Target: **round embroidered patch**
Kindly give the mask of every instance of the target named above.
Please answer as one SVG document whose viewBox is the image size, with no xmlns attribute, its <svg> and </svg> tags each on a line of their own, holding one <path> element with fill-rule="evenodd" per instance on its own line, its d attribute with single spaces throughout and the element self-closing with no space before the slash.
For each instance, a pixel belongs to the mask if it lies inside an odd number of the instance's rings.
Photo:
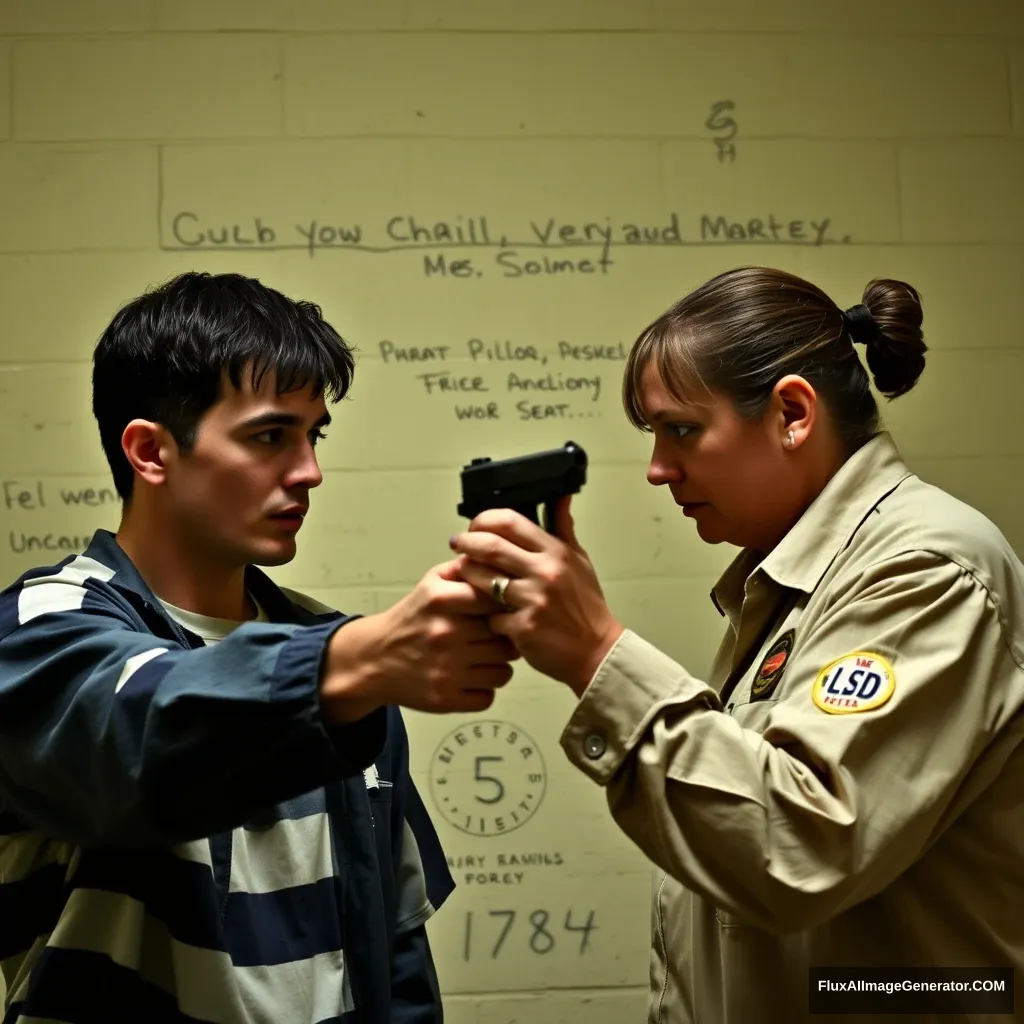
<svg viewBox="0 0 1024 1024">
<path fill-rule="evenodd" d="M 780 679 L 793 647 L 795 630 L 791 629 L 781 635 L 771 646 L 751 682 L 751 700 L 764 699 L 771 695 Z"/>
<path fill-rule="evenodd" d="M 822 710 L 831 714 L 842 714 L 868 711 L 878 708 L 887 702 L 895 691 L 895 675 L 892 667 L 886 659 L 872 652 L 856 651 L 835 660 L 821 670 L 814 683 L 813 698 L 816 705 Z"/>
</svg>

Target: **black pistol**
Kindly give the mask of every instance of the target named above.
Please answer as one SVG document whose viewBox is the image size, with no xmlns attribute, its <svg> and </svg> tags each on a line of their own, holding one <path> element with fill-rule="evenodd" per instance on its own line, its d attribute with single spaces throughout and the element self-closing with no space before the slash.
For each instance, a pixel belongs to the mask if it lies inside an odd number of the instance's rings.
<svg viewBox="0 0 1024 1024">
<path fill-rule="evenodd" d="M 586 481 L 587 454 L 580 446 L 568 440 L 564 447 L 496 461 L 486 457 L 475 459 L 461 470 L 462 501 L 456 508 L 461 516 L 471 519 L 484 510 L 495 508 L 511 508 L 541 526 L 538 507 L 544 505 L 544 528 L 554 535 L 554 512 L 557 501 L 567 495 L 578 493 Z"/>
</svg>

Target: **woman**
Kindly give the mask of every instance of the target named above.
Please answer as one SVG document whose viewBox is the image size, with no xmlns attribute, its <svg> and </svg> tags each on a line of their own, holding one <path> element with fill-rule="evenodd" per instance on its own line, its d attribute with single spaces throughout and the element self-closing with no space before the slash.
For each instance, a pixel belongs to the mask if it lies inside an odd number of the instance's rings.
<svg viewBox="0 0 1024 1024">
<path fill-rule="evenodd" d="M 999 531 L 983 515 L 911 474 L 885 431 L 855 345 L 862 344 L 878 390 L 892 399 L 911 389 L 925 365 L 919 296 L 908 284 L 885 280 L 871 282 L 860 304 L 843 313 L 818 287 L 782 271 L 747 267 L 718 276 L 678 302 L 639 336 L 625 365 L 624 400 L 629 420 L 654 436 L 647 481 L 667 488 L 704 541 L 742 548 L 713 591 L 726 631 L 708 680 L 703 682 L 619 622 L 607 606 L 591 563 L 575 539 L 567 502 L 561 507 L 557 539 L 511 511 L 491 510 L 451 541 L 464 578 L 505 605 L 491 621 L 536 669 L 569 685 L 580 699 L 561 741 L 569 759 L 607 791 L 612 816 L 664 873 L 654 885 L 651 1023 L 748 1024 L 805 1019 L 813 967 L 1024 967 L 1024 816 L 1018 804 L 1024 787 L 1024 569 Z M 931 1009 L 951 1009 L 948 992 Z"/>
</svg>

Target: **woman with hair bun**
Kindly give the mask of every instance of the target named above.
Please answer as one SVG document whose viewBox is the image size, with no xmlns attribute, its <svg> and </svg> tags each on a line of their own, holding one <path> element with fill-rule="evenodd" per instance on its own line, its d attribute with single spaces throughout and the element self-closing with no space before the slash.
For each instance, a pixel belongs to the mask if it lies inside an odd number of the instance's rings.
<svg viewBox="0 0 1024 1024">
<path fill-rule="evenodd" d="M 613 819 L 659 868 L 653 899 L 650 1022 L 660 1024 L 793 1024 L 821 1008 L 830 1020 L 858 1020 L 855 1009 L 919 1013 L 901 1020 L 930 1020 L 998 1010 L 999 992 L 922 991 L 845 995 L 817 985 L 815 970 L 888 969 L 905 981 L 914 968 L 1024 968 L 1024 812 L 1024 568 L 999 530 L 979 512 L 910 472 L 880 421 L 869 378 L 890 399 L 910 391 L 924 368 L 921 303 L 915 288 L 895 280 L 873 280 L 859 303 L 844 311 L 815 285 L 778 269 L 743 268 L 719 275 L 684 297 L 639 334 L 626 362 L 623 396 L 628 420 L 654 437 L 647 481 L 666 488 L 703 540 L 741 548 L 712 592 L 725 633 L 708 679 L 701 680 L 615 619 L 564 501 L 554 537 L 510 510 L 487 510 L 452 541 L 463 577 L 501 606 L 490 621 L 537 670 L 570 686 L 579 699 L 561 739 L 569 760 L 606 790 Z"/>
</svg>

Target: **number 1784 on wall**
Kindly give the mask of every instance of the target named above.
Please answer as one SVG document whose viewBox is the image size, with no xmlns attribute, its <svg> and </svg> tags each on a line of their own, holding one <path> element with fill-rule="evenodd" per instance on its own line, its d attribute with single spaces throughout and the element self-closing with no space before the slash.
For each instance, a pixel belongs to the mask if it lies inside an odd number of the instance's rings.
<svg viewBox="0 0 1024 1024">
<path fill-rule="evenodd" d="M 524 948 L 538 955 L 548 955 L 560 947 L 581 956 L 591 948 L 591 933 L 597 930 L 594 911 L 590 910 L 584 920 L 574 920 L 572 909 L 566 912 L 564 922 L 560 928 L 552 923 L 550 912 L 541 908 L 528 914 L 510 909 L 484 912 L 467 911 L 465 918 L 463 959 L 467 961 L 481 957 L 497 959 L 507 950 L 520 951 Z"/>
</svg>

